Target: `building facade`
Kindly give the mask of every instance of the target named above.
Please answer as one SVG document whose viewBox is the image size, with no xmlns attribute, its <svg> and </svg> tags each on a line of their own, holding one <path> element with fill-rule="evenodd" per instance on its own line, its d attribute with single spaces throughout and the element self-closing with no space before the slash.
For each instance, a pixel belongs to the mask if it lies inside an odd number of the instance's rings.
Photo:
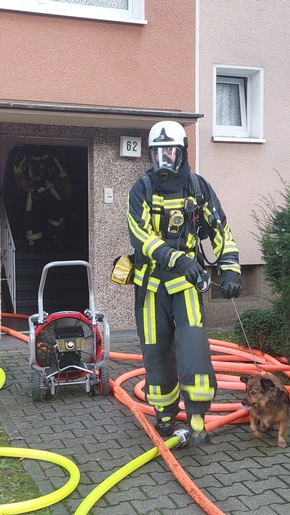
<svg viewBox="0 0 290 515">
<path fill-rule="evenodd" d="M 21 224 L 11 162 L 17 149 L 24 147 L 30 151 L 51 149 L 61 155 L 73 185 L 70 225 L 70 243 L 75 240 L 86 249 L 84 255 L 92 265 L 94 294 L 97 308 L 105 312 L 113 329 L 134 329 L 133 287 L 116 285 L 110 281 L 113 259 L 122 253 L 131 252 L 126 223 L 126 202 L 128 190 L 137 178 L 143 175 L 149 165 L 147 144 L 148 130 L 158 120 L 175 119 L 184 125 L 189 138 L 190 160 L 192 167 L 212 183 L 225 208 L 241 253 L 241 263 L 245 272 L 245 293 L 238 301 L 239 310 L 250 305 L 263 305 L 268 294 L 261 275 L 262 258 L 255 238 L 250 214 L 257 204 L 259 195 L 275 194 L 280 184 L 274 169 L 286 175 L 290 154 L 285 140 L 288 134 L 286 91 L 288 69 L 283 58 L 283 48 L 287 48 L 287 22 L 290 12 L 289 3 L 268 1 L 262 6 L 253 0 L 240 1 L 186 0 L 181 4 L 175 0 L 157 2 L 153 0 L 85 1 L 80 0 L 14 1 L 0 0 L 0 35 L 1 41 L 0 72 L 0 139 L 2 196 L 8 217 L 11 212 L 18 230 Z M 205 297 L 208 323 L 213 326 L 229 325 L 236 316 L 213 288 Z M 226 90 L 234 96 L 231 105 L 236 105 L 236 89 L 244 99 L 237 118 L 227 122 L 220 111 Z M 2 231 L 2 262 L 7 254 Z M 72 259 L 81 255 L 71 251 Z"/>
</svg>

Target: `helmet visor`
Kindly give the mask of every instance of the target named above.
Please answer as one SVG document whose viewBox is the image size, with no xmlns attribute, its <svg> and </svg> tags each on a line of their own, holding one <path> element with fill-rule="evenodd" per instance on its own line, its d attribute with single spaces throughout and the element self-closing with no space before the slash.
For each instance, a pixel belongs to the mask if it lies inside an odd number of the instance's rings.
<svg viewBox="0 0 290 515">
<path fill-rule="evenodd" d="M 179 170 L 183 160 L 183 153 L 181 148 L 176 146 L 158 146 L 150 148 L 150 157 L 153 168 L 155 173 L 161 170 L 170 172 L 176 174 Z"/>
</svg>

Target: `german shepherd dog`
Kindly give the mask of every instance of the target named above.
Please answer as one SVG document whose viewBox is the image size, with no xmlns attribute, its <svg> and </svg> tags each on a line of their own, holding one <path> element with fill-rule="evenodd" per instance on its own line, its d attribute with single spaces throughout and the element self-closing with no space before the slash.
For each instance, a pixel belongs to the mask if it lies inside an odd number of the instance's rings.
<svg viewBox="0 0 290 515">
<path fill-rule="evenodd" d="M 254 375 L 248 376 L 243 374 L 240 378 L 241 382 L 246 383 L 246 395 L 242 403 L 245 407 L 250 408 L 250 429 L 254 436 L 261 437 L 260 431 L 265 431 L 270 428 L 278 429 L 278 447 L 284 448 L 288 446 L 285 440 L 285 435 L 287 430 L 289 413 L 290 409 L 289 402 L 289 395 L 287 390 L 281 381 L 276 376 L 269 374 L 262 375 L 264 376 Z"/>
</svg>

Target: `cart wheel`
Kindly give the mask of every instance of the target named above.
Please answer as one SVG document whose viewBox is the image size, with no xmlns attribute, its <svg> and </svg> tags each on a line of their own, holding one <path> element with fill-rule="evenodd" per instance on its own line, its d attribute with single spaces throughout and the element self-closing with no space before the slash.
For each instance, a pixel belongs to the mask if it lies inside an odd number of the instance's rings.
<svg viewBox="0 0 290 515">
<path fill-rule="evenodd" d="M 111 392 L 109 377 L 109 372 L 107 368 L 108 367 L 101 367 L 99 370 L 99 390 L 102 395 L 109 395 Z"/>
<path fill-rule="evenodd" d="M 43 380 L 38 372 L 33 371 L 31 374 L 32 392 L 32 401 L 35 402 L 41 401 L 44 399 L 45 395 L 45 389 L 40 387 L 43 386 Z"/>
</svg>

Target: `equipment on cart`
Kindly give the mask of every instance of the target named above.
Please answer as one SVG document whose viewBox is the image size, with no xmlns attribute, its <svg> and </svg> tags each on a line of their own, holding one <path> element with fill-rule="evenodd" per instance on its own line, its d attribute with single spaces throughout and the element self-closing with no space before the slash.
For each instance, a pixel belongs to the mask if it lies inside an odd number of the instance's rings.
<svg viewBox="0 0 290 515">
<path fill-rule="evenodd" d="M 88 262 L 80 260 L 71 261 L 56 261 L 46 264 L 43 269 L 38 290 L 38 313 L 29 317 L 29 343 L 32 390 L 32 401 L 40 401 L 56 395 L 60 386 L 85 385 L 85 389 L 88 394 L 94 395 L 97 386 L 101 394 L 108 395 L 110 391 L 109 371 L 105 365 L 109 357 L 110 349 L 110 333 L 108 321 L 103 313 L 95 310 L 92 282 L 91 268 Z M 43 311 L 43 295 L 48 269 L 62 266 L 85 266 L 87 270 L 89 297 L 89 308 L 82 313 L 74 311 L 61 311 L 50 314 Z"/>
</svg>

